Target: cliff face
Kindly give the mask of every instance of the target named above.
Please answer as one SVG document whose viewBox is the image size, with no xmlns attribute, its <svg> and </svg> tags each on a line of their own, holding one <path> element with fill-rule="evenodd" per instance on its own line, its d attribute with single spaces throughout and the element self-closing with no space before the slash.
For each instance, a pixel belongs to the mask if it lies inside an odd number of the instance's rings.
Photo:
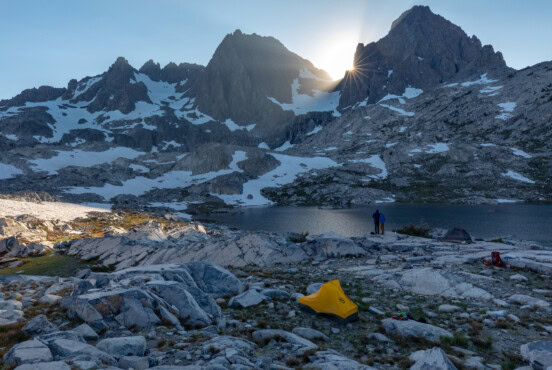
<svg viewBox="0 0 552 370">
<path fill-rule="evenodd" d="M 368 103 L 375 103 L 387 94 L 401 95 L 407 86 L 411 86 L 425 90 L 440 84 L 488 72 L 500 72 L 509 71 L 500 52 L 494 52 L 493 47 L 489 45 L 483 46 L 476 36 L 469 37 L 462 29 L 442 17 L 431 12 L 430 7 L 414 6 L 394 21 L 388 34 L 378 41 L 365 45 L 359 44 L 356 50 L 354 60 L 355 68 L 353 72 L 348 72 L 337 88 L 342 94 L 339 107 L 343 108 L 366 99 Z"/>
</svg>

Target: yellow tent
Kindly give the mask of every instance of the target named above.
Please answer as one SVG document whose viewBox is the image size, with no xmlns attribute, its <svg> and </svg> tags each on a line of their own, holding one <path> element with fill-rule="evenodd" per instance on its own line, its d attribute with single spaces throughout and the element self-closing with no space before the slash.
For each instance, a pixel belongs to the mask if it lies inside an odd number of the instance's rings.
<svg viewBox="0 0 552 370">
<path fill-rule="evenodd" d="M 338 280 L 333 280 L 322 285 L 318 292 L 313 294 L 299 298 L 299 303 L 313 310 L 318 313 L 334 315 L 344 320 L 351 321 L 358 317 L 358 307 L 345 294 Z"/>
</svg>

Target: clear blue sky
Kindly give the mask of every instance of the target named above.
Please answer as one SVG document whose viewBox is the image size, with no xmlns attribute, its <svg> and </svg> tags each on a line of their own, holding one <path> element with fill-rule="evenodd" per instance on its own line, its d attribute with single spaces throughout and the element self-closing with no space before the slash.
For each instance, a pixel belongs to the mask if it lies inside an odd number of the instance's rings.
<svg viewBox="0 0 552 370">
<path fill-rule="evenodd" d="M 206 65 L 224 35 L 238 28 L 247 33 L 275 36 L 290 50 L 308 59 L 337 78 L 350 66 L 356 44 L 376 41 L 388 32 L 391 22 L 405 10 L 416 4 L 429 5 L 433 11 L 460 26 L 470 35 L 476 34 L 484 44 L 491 44 L 503 54 L 508 65 L 518 69 L 552 58 L 552 1 L 544 0 L 523 1 L 513 0 L 441 0 L 427 1 L 395 0 L 391 1 L 371 0 L 238 0 L 186 0 L 47 0 L 0 0 L 0 99 L 12 97 L 24 89 L 42 85 L 65 86 L 71 78 L 80 78 L 104 72 L 118 56 L 125 56 L 136 69 L 151 58 L 163 65 L 169 62 L 191 62 Z"/>
</svg>

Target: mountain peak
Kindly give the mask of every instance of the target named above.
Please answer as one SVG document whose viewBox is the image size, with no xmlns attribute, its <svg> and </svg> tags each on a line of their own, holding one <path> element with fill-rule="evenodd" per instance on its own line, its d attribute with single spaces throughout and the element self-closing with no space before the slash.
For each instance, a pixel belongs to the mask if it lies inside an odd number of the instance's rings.
<svg viewBox="0 0 552 370">
<path fill-rule="evenodd" d="M 432 12 L 429 6 L 416 5 L 402 13 L 396 20 L 392 22 L 390 32 L 398 25 L 403 22 L 415 22 L 420 20 L 424 18 L 437 17 L 442 18 Z"/>
<path fill-rule="evenodd" d="M 355 69 L 362 72 L 357 77 L 354 84 L 348 83 L 351 79 L 343 80 L 339 89 L 346 91 L 340 102 L 341 106 L 347 106 L 363 100 L 367 98 L 370 104 L 389 94 L 401 95 L 408 86 L 424 89 L 431 88 L 446 81 L 467 78 L 489 72 L 508 69 L 500 52 L 495 52 L 491 45 L 483 46 L 477 37 L 470 37 L 459 27 L 438 14 L 434 14 L 428 6 L 415 6 L 400 15 L 393 23 L 388 34 L 378 41 L 365 45 L 359 44 L 355 53 Z"/>
</svg>

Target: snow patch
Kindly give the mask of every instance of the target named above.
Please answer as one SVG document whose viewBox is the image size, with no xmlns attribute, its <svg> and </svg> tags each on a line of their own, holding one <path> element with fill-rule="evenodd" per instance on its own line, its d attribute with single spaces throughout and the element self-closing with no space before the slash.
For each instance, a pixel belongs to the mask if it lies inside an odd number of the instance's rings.
<svg viewBox="0 0 552 370">
<path fill-rule="evenodd" d="M 339 166 L 339 164 L 328 158 L 324 157 L 297 157 L 280 154 L 270 154 L 281 163 L 279 166 L 273 170 L 268 172 L 256 179 L 246 182 L 243 186 L 243 190 L 242 194 L 212 194 L 222 199 L 228 204 L 238 204 L 250 206 L 255 206 L 271 204 L 273 203 L 261 195 L 261 189 L 269 187 L 279 187 L 293 182 L 300 174 L 308 172 L 312 170 L 329 168 Z"/>
<path fill-rule="evenodd" d="M 400 114 L 401 115 L 411 117 L 412 117 L 416 114 L 413 112 L 408 112 L 400 108 L 399 108 L 385 104 L 378 104 L 381 106 L 387 108 Z"/>
<path fill-rule="evenodd" d="M 110 199 L 121 194 L 130 194 L 139 196 L 153 189 L 185 188 L 189 186 L 206 182 L 211 180 L 219 176 L 229 174 L 235 172 L 244 172 L 236 165 L 247 158 L 246 152 L 241 151 L 234 152 L 232 161 L 227 169 L 195 175 L 190 171 L 172 171 L 165 173 L 159 177 L 153 179 L 140 176 L 124 181 L 122 186 L 107 184 L 101 187 L 77 187 L 67 188 L 66 191 L 73 194 L 81 194 L 94 193 L 99 195 L 106 199 Z"/>
<path fill-rule="evenodd" d="M 511 112 L 513 112 L 517 105 L 517 103 L 515 102 L 504 102 L 506 103 L 501 103 L 497 105 L 501 108 L 501 113 L 495 117 L 495 118 L 503 120 L 506 120 L 512 117 Z"/>
<path fill-rule="evenodd" d="M 426 145 L 424 149 L 418 148 L 412 149 L 410 152 L 409 156 L 413 156 L 413 153 L 419 153 L 434 154 L 441 153 L 449 151 L 449 147 L 448 144 L 442 143 L 437 143 L 435 144 L 430 144 Z"/>
<path fill-rule="evenodd" d="M 306 136 L 310 136 L 315 134 L 321 131 L 322 130 L 322 126 L 316 126 L 313 130 L 306 134 Z"/>
<path fill-rule="evenodd" d="M 129 148 L 123 147 L 117 147 L 101 152 L 96 152 L 84 151 L 79 149 L 71 151 L 57 151 L 57 155 L 46 159 L 42 158 L 29 161 L 36 171 L 47 171 L 49 175 L 56 174 L 58 170 L 69 166 L 88 167 L 104 163 L 108 163 L 120 158 L 134 159 L 146 153 L 143 152 L 139 152 Z"/>
<path fill-rule="evenodd" d="M 317 90 L 313 90 L 313 95 L 303 94 L 298 93 L 300 86 L 299 78 L 296 78 L 291 85 L 292 97 L 292 104 L 278 102 L 274 97 L 266 97 L 272 102 L 280 106 L 284 111 L 293 111 L 295 115 L 300 115 L 312 112 L 321 111 L 319 112 L 329 111 L 333 111 L 333 116 L 338 117 L 342 115 L 337 110 L 340 98 L 340 92 L 325 92 Z"/>
<path fill-rule="evenodd" d="M 511 148 L 512 151 L 514 155 L 519 156 L 524 158 L 528 158 L 528 159 L 533 157 L 533 156 L 519 149 L 515 148 Z"/>
<path fill-rule="evenodd" d="M 23 171 L 16 167 L 12 165 L 1 163 L 0 164 L 0 180 L 12 178 L 17 176 L 18 175 L 23 174 Z"/>
<path fill-rule="evenodd" d="M 257 147 L 261 149 L 265 149 L 270 150 L 270 148 L 265 142 L 261 142 L 263 143 L 260 143 Z"/>
<path fill-rule="evenodd" d="M 386 179 L 388 174 L 385 163 L 381 158 L 380 156 L 376 155 L 372 155 L 371 157 L 364 159 L 354 160 L 350 160 L 350 162 L 357 163 L 365 163 L 369 164 L 373 167 L 377 168 L 381 171 L 379 175 L 375 175 L 369 176 L 370 178 L 377 179 Z"/>
<path fill-rule="evenodd" d="M 231 132 L 238 130 L 245 130 L 249 131 L 253 130 L 256 125 L 257 124 L 252 124 L 244 126 L 237 125 L 232 119 L 229 118 L 225 120 L 224 123 L 228 128 Z"/>
<path fill-rule="evenodd" d="M 506 173 L 502 174 L 502 176 L 509 177 L 515 180 L 528 183 L 533 184 L 536 182 L 514 171 L 510 170 L 509 169 Z"/>
<path fill-rule="evenodd" d="M 487 74 L 487 73 L 483 74 L 482 74 L 478 80 L 465 82 L 461 84 L 462 86 L 467 87 L 474 85 L 483 84 L 489 84 L 499 81 L 497 80 L 488 79 Z"/>
<path fill-rule="evenodd" d="M 423 93 L 423 90 L 415 88 L 413 88 L 409 86 L 405 90 L 402 95 L 398 96 L 393 94 L 388 94 L 381 99 L 378 103 L 392 99 L 398 99 L 400 104 L 404 104 L 405 102 L 404 98 L 405 99 L 412 99 L 418 96 Z"/>
<path fill-rule="evenodd" d="M 289 140 L 288 140 L 279 147 L 275 149 L 273 151 L 282 152 L 286 150 L 294 147 L 295 145 L 296 144 L 291 144 Z"/>
</svg>

